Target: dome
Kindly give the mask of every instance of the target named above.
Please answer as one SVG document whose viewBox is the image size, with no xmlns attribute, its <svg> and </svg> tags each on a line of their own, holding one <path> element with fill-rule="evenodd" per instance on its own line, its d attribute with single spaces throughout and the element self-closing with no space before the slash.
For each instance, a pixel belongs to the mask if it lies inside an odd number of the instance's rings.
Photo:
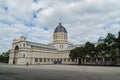
<svg viewBox="0 0 120 80">
<path fill-rule="evenodd" d="M 54 33 L 61 32 L 67 33 L 66 29 L 64 27 L 60 22 L 59 24 L 56 28 L 54 32 Z"/>
</svg>

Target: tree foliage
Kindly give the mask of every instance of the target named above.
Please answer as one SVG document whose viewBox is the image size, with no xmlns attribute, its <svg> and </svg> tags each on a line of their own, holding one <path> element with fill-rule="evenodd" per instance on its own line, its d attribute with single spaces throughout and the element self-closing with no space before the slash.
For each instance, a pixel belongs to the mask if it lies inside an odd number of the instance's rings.
<svg viewBox="0 0 120 80">
<path fill-rule="evenodd" d="M 79 58 L 83 58 L 83 59 L 87 56 L 91 57 L 89 58 L 98 57 L 103 57 L 103 58 L 107 57 L 115 59 L 115 58 L 120 57 L 120 32 L 119 30 L 117 38 L 114 34 L 108 33 L 108 34 L 105 39 L 103 43 L 99 43 L 95 48 L 95 45 L 93 43 L 87 42 L 86 41 L 85 46 L 81 47 L 78 47 L 72 50 L 71 50 L 70 54 L 70 58 L 75 59 Z"/>
<path fill-rule="evenodd" d="M 115 35 L 114 34 L 108 33 L 108 35 L 106 37 L 104 42 L 108 45 L 111 45 L 115 40 Z"/>
<path fill-rule="evenodd" d="M 8 63 L 10 51 L 9 49 L 7 52 L 3 52 L 0 56 L 0 62 L 3 63 Z"/>
<path fill-rule="evenodd" d="M 86 55 L 88 55 L 92 57 L 94 57 L 95 47 L 96 46 L 92 43 L 88 42 L 87 41 L 84 47 Z"/>
<path fill-rule="evenodd" d="M 95 49 L 94 44 L 90 43 L 91 42 L 86 42 L 85 46 L 83 47 L 78 47 L 70 51 L 70 58 L 74 59 L 83 58 L 83 60 L 86 56 L 90 55 L 89 56 L 93 57 L 94 55 Z"/>
</svg>

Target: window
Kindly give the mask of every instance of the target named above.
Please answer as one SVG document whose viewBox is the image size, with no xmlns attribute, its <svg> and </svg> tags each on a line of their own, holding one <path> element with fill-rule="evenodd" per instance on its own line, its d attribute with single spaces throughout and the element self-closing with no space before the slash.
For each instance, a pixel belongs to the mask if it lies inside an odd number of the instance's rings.
<svg viewBox="0 0 120 80">
<path fill-rule="evenodd" d="M 63 60 L 66 61 L 66 59 Z"/>
<path fill-rule="evenodd" d="M 65 40 L 65 36 L 64 34 L 64 38 Z"/>
<path fill-rule="evenodd" d="M 25 54 L 23 54 L 23 58 L 25 58 Z"/>
<path fill-rule="evenodd" d="M 35 62 L 38 62 L 38 58 L 35 58 Z"/>
<path fill-rule="evenodd" d="M 46 59 L 44 59 L 44 62 L 46 62 Z"/>
<path fill-rule="evenodd" d="M 59 60 L 62 61 L 62 59 Z"/>
<path fill-rule="evenodd" d="M 40 57 L 39 61 L 42 62 L 42 59 Z"/>
<path fill-rule="evenodd" d="M 60 48 L 63 48 L 63 44 L 60 44 Z"/>
<path fill-rule="evenodd" d="M 48 63 L 50 60 L 51 59 L 48 59 Z"/>
<path fill-rule="evenodd" d="M 25 47 L 25 44 L 23 44 L 23 47 Z"/>
<path fill-rule="evenodd" d="M 70 62 L 70 59 L 67 60 Z"/>
<path fill-rule="evenodd" d="M 50 60 L 53 61 L 53 59 Z"/>
</svg>

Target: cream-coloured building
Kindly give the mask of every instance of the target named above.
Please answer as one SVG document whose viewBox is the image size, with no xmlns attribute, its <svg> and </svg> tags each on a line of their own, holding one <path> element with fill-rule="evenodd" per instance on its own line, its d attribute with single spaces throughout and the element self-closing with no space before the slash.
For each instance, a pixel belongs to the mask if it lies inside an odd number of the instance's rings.
<svg viewBox="0 0 120 80">
<path fill-rule="evenodd" d="M 19 38 L 21 39 L 14 39 L 12 44 L 12 48 L 10 52 L 9 63 L 10 64 L 27 64 L 25 63 L 32 64 L 74 64 L 77 62 L 72 61 L 69 56 L 70 52 L 70 50 L 75 48 L 75 45 L 74 45 L 69 42 L 68 41 L 68 37 L 67 32 L 63 25 L 60 22 L 59 24 L 56 28 L 53 35 L 53 42 L 49 44 L 44 44 L 33 42 L 27 41 L 27 37 L 23 36 Z"/>
</svg>

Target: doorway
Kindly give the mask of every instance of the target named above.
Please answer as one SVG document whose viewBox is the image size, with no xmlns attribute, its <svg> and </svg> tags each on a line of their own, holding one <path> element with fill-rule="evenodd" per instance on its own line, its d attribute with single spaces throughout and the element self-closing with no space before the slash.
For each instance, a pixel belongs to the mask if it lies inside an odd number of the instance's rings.
<svg viewBox="0 0 120 80">
<path fill-rule="evenodd" d="M 55 61 L 54 59 L 54 64 L 62 64 L 62 59 L 56 59 Z"/>
<path fill-rule="evenodd" d="M 17 64 L 17 56 L 19 51 L 19 47 L 17 46 L 16 45 L 14 52 L 13 64 Z"/>
</svg>

